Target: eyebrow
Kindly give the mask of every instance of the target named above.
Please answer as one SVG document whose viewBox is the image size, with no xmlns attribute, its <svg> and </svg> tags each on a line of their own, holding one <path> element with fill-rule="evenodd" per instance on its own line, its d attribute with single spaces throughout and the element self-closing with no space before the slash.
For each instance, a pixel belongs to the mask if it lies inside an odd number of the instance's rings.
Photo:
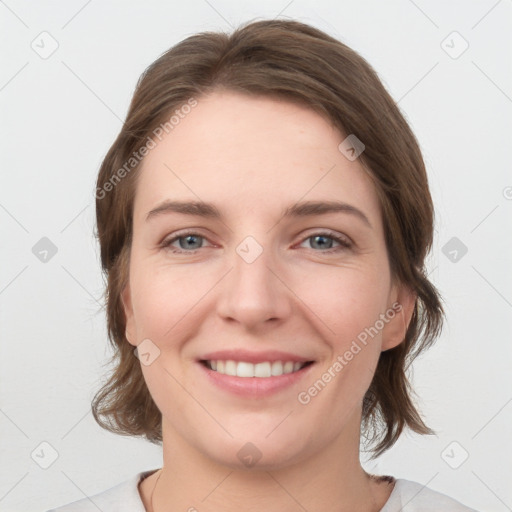
<svg viewBox="0 0 512 512">
<path fill-rule="evenodd" d="M 350 204 L 338 201 L 304 201 L 288 207 L 282 212 L 281 217 L 288 218 L 313 216 L 334 213 L 344 213 L 353 215 L 363 221 L 368 227 L 373 228 L 368 218 L 361 210 Z M 146 221 L 163 214 L 176 213 L 196 216 L 218 220 L 222 220 L 223 216 L 219 209 L 213 204 L 199 201 L 184 201 L 166 200 L 149 212 L 146 217 Z"/>
</svg>

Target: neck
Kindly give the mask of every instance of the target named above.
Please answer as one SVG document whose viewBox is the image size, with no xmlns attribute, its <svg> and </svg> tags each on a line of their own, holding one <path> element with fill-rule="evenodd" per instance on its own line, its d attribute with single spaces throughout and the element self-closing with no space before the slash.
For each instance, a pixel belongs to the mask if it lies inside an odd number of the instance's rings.
<svg viewBox="0 0 512 512">
<path fill-rule="evenodd" d="M 153 495 L 153 512 L 160 512 L 164 510 L 185 510 L 207 512 L 250 510 L 264 510 L 270 512 L 294 512 L 300 508 L 307 510 L 330 510 L 338 512 L 347 512 L 355 510 L 379 512 L 392 492 L 392 484 L 374 480 L 362 469 L 359 458 L 359 422 L 355 421 L 344 430 L 343 434 L 324 449 L 316 452 L 308 458 L 277 468 L 259 469 L 255 467 L 241 469 L 220 464 L 196 450 L 164 422 L 163 427 L 164 467 L 155 477 L 159 476 L 158 484 Z"/>
</svg>

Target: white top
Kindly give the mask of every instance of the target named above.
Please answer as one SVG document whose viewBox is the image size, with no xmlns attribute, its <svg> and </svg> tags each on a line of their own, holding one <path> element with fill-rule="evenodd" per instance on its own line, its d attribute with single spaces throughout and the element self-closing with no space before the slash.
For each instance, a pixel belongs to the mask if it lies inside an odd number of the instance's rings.
<svg viewBox="0 0 512 512">
<path fill-rule="evenodd" d="M 380 512 L 478 512 L 473 509 L 467 507 L 445 495 L 430 489 L 417 482 L 396 478 L 394 488 L 388 500 Z M 48 511 L 46 512 L 96 512 L 100 511 L 105 512 L 146 512 L 138 488 L 139 482 L 157 470 L 150 470 L 138 473 L 133 477 L 107 490 L 94 495 Z"/>
</svg>

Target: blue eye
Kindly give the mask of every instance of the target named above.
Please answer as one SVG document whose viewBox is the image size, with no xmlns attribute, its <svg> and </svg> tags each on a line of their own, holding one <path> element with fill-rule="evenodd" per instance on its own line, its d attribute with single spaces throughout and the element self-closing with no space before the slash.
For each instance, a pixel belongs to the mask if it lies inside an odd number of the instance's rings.
<svg viewBox="0 0 512 512">
<path fill-rule="evenodd" d="M 338 250 L 350 248 L 351 244 L 348 239 L 333 234 L 329 232 L 321 232 L 323 233 L 318 233 L 308 236 L 303 242 L 307 241 L 311 241 L 311 244 L 315 249 L 314 244 L 317 248 L 324 249 L 319 252 L 325 252 L 329 253 L 334 252 Z M 337 243 L 342 247 L 333 247 L 333 241 Z"/>
<path fill-rule="evenodd" d="M 169 250 L 173 253 L 193 254 L 203 247 L 202 241 L 208 240 L 204 236 L 200 235 L 196 232 L 188 232 L 180 233 L 169 239 L 165 240 L 161 243 L 161 247 Z M 339 236 L 330 232 L 319 232 L 304 238 L 301 244 L 307 241 L 311 241 L 312 249 L 320 249 L 314 252 L 331 253 L 353 247 L 351 241 L 346 237 Z M 179 247 L 173 245 L 178 241 Z M 333 247 L 333 243 L 339 244 Z"/>
<path fill-rule="evenodd" d="M 196 233 L 191 232 L 189 233 L 184 233 L 180 235 L 163 242 L 162 247 L 169 248 L 172 252 L 181 253 L 179 252 L 195 253 L 197 249 L 202 248 L 197 245 L 200 245 L 197 240 L 205 240 L 205 237 L 201 236 Z M 179 242 L 179 248 L 172 245 L 175 241 Z M 172 250 L 173 248 L 178 250 Z"/>
</svg>

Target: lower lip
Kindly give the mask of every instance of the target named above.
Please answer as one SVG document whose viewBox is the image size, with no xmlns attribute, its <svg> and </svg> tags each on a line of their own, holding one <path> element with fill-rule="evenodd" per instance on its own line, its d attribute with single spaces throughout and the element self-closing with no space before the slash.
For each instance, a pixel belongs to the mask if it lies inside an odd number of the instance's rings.
<svg viewBox="0 0 512 512">
<path fill-rule="evenodd" d="M 244 397 L 263 398 L 277 393 L 296 384 L 309 373 L 314 364 L 310 364 L 298 371 L 278 376 L 264 377 L 242 377 L 226 375 L 210 369 L 203 364 L 198 362 L 200 369 L 214 385 L 233 394 Z"/>
</svg>

